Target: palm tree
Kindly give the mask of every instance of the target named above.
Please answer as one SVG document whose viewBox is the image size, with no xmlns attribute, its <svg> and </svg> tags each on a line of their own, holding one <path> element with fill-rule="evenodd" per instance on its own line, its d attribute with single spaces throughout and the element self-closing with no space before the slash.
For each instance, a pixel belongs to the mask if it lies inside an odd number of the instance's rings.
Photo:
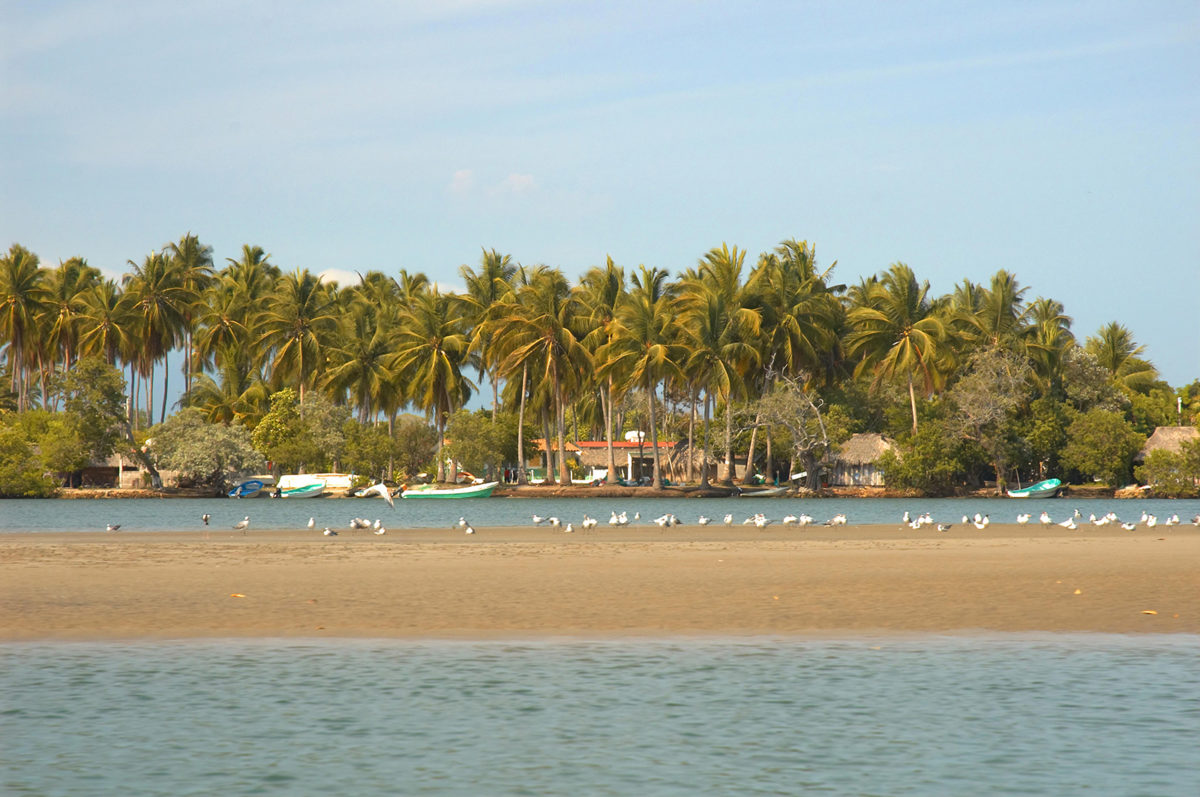
<svg viewBox="0 0 1200 797">
<path fill-rule="evenodd" d="M 609 255 L 605 267 L 594 267 L 585 274 L 575 290 L 575 296 L 581 310 L 577 318 L 581 342 L 598 366 L 598 352 L 606 345 L 613 335 L 617 309 L 623 300 L 626 292 L 624 269 L 616 265 Z M 607 471 L 606 480 L 607 484 L 614 484 L 618 481 L 613 443 L 613 421 L 614 375 L 610 372 L 603 379 L 599 379 L 598 389 L 601 406 L 606 444 Z"/>
<path fill-rule="evenodd" d="M 931 392 L 941 383 L 941 375 L 937 368 L 939 348 L 946 336 L 946 328 L 938 313 L 938 306 L 928 298 L 929 286 L 927 281 L 919 284 L 911 269 L 903 263 L 896 263 L 866 290 L 865 303 L 854 307 L 848 312 L 852 330 L 847 341 L 849 354 L 860 358 L 855 374 L 871 371 L 874 376 L 873 385 L 877 386 L 882 380 L 903 377 L 907 382 L 913 423 L 913 433 L 918 432 L 914 380 L 919 376 L 926 394 Z"/>
<path fill-rule="evenodd" d="M 236 422 L 251 427 L 255 426 L 269 408 L 270 391 L 257 372 L 251 368 L 249 359 L 230 356 L 221 359 L 222 364 L 219 368 L 220 383 L 202 371 L 196 374 L 192 389 L 185 394 L 183 400 L 184 405 L 198 408 L 208 422 L 228 425 Z"/>
<path fill-rule="evenodd" d="M 566 458 L 565 433 L 565 409 L 567 393 L 577 386 L 580 374 L 591 372 L 591 362 L 588 353 L 573 332 L 575 307 L 568 282 L 559 269 L 542 267 L 532 271 L 528 283 L 520 286 L 516 300 L 505 304 L 503 314 L 497 319 L 494 334 L 503 341 L 498 343 L 500 355 L 498 372 L 509 375 L 527 365 L 529 375 L 535 375 L 535 368 L 550 391 L 551 410 L 557 438 L 559 479 L 562 484 L 570 484 L 570 474 Z"/>
<path fill-rule="evenodd" d="M 257 344 L 270 352 L 271 384 L 277 388 L 285 383 L 298 385 L 299 401 L 303 404 L 306 388 L 323 369 L 326 348 L 337 327 L 336 305 L 332 291 L 307 269 L 284 275 L 277 283 L 276 291 L 259 319 Z"/>
<path fill-rule="evenodd" d="M 389 366 L 410 386 L 410 394 L 414 402 L 433 418 L 437 432 L 437 480 L 445 481 L 445 463 L 442 452 L 448 416 L 469 401 L 474 386 L 462 373 L 469 351 L 468 324 L 461 301 L 432 289 L 424 290 L 409 298 L 409 302 L 401 311 L 401 323 L 396 336 L 396 352 Z"/>
<path fill-rule="evenodd" d="M 12 391 L 17 397 L 18 410 L 25 409 L 27 405 L 28 379 L 27 367 L 30 353 L 38 346 L 39 336 L 37 320 L 50 297 L 45 286 L 46 272 L 40 268 L 38 257 L 20 244 L 13 244 L 6 255 L 0 258 L 0 342 L 7 346 Z"/>
<path fill-rule="evenodd" d="M 1029 309 L 1023 305 L 1023 296 L 1028 289 L 1020 286 L 1014 275 L 1001 269 L 991 278 L 990 287 L 985 289 L 964 280 L 950 300 L 949 317 L 957 338 L 970 349 L 987 348 L 1004 348 L 1018 353 L 1031 329 L 1028 323 Z"/>
<path fill-rule="evenodd" d="M 486 375 L 492 383 L 493 395 L 492 416 L 494 422 L 498 410 L 499 396 L 498 377 L 496 371 L 497 359 L 491 343 L 491 333 L 485 322 L 491 309 L 504 296 L 513 290 L 512 281 L 518 268 L 509 255 L 499 255 L 495 249 L 489 250 L 483 249 L 479 272 L 466 265 L 461 266 L 460 273 L 464 280 L 467 293 L 461 298 L 467 303 L 469 316 L 472 327 L 472 347 L 478 352 L 480 380 Z"/>
<path fill-rule="evenodd" d="M 115 365 L 120 354 L 126 346 L 131 324 L 129 300 L 112 279 L 103 279 L 75 298 L 78 327 L 78 356 L 102 356 L 109 365 Z"/>
<path fill-rule="evenodd" d="M 74 257 L 60 263 L 59 268 L 50 273 L 47 282 L 48 299 L 42 324 L 49 346 L 57 351 L 57 358 L 64 373 L 70 368 L 78 355 L 79 297 L 99 282 L 100 272 L 87 264 L 81 257 Z"/>
<path fill-rule="evenodd" d="M 395 351 L 393 330 L 386 324 L 380 324 L 367 303 L 360 300 L 353 305 L 342 319 L 336 341 L 328 347 L 328 364 L 322 380 L 324 387 L 337 393 L 349 393 L 358 412 L 359 422 L 365 424 L 385 406 L 399 402 L 388 401 L 390 393 L 397 389 L 395 372 L 390 367 Z"/>
<path fill-rule="evenodd" d="M 181 282 L 191 293 L 193 301 L 182 308 L 183 321 L 182 330 L 184 346 L 184 374 L 185 392 L 190 389 L 192 376 L 193 350 L 192 336 L 195 330 L 196 317 L 203 307 L 200 300 L 206 290 L 213 281 L 213 270 L 212 247 L 202 245 L 197 237 L 189 232 L 178 241 L 167 245 L 174 267 L 180 272 L 179 277 Z"/>
<path fill-rule="evenodd" d="M 124 277 L 124 287 L 130 298 L 132 314 L 136 322 L 133 336 L 139 347 L 137 361 L 141 375 L 148 380 L 147 410 L 151 421 L 153 417 L 153 378 L 155 366 L 174 348 L 185 325 L 185 312 L 196 300 L 195 292 L 185 284 L 182 271 L 164 252 L 151 252 L 140 265 L 129 261 L 134 271 Z M 164 373 L 163 403 L 160 420 L 165 420 L 167 387 L 167 377 Z"/>
<path fill-rule="evenodd" d="M 608 344 L 597 353 L 603 363 L 602 375 L 609 373 L 626 374 L 627 385 L 638 385 L 645 390 L 648 401 L 653 463 L 653 479 L 656 489 L 663 487 L 657 435 L 656 401 L 658 384 L 670 375 L 681 376 L 680 362 L 684 360 L 684 347 L 679 343 L 674 312 L 674 291 L 667 283 L 668 272 L 639 266 L 639 272 L 632 277 L 633 288 L 618 309 L 614 332 Z"/>
<path fill-rule="evenodd" d="M 1075 343 L 1075 339 L 1070 330 L 1072 319 L 1065 314 L 1064 307 L 1061 303 L 1050 299 L 1039 297 L 1029 305 L 1028 315 L 1032 330 L 1026 342 L 1026 351 L 1034 370 L 1034 378 L 1042 396 L 1047 395 L 1061 387 L 1062 367 L 1066 354 Z"/>
<path fill-rule="evenodd" d="M 1136 343 L 1130 331 L 1118 322 L 1111 322 L 1100 329 L 1095 337 L 1086 338 L 1085 347 L 1110 374 L 1113 382 L 1127 392 L 1144 392 L 1158 378 L 1157 369 L 1149 362 L 1139 357 L 1145 352 L 1145 347 Z"/>
</svg>

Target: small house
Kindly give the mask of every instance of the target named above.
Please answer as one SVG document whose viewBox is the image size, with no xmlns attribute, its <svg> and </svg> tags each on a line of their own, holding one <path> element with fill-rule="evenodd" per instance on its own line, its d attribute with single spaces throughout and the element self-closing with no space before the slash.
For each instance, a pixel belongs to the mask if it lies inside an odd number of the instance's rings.
<svg viewBox="0 0 1200 797">
<path fill-rule="evenodd" d="M 1164 450 L 1177 454 L 1181 453 L 1184 443 L 1200 439 L 1200 429 L 1192 426 L 1161 426 L 1156 428 L 1139 453 L 1135 455 L 1134 462 L 1141 464 L 1149 453 L 1156 450 Z"/>
<path fill-rule="evenodd" d="M 859 433 L 853 435 L 845 442 L 838 447 L 837 453 L 827 457 L 825 466 L 828 486 L 884 486 L 884 475 L 877 465 L 879 459 L 886 451 L 895 450 L 895 445 L 889 438 L 877 433 Z"/>
</svg>

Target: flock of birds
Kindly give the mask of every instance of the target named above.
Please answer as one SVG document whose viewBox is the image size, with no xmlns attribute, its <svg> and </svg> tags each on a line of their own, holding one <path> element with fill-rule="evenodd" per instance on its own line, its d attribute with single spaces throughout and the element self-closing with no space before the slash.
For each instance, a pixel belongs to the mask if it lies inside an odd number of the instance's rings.
<svg viewBox="0 0 1200 797">
<path fill-rule="evenodd" d="M 1092 513 L 1085 522 L 1080 511 L 1076 508 L 1071 516 L 1061 521 L 1054 521 L 1047 511 L 1042 511 L 1036 520 L 1042 527 L 1054 525 L 1073 530 L 1088 524 L 1099 527 L 1115 524 L 1130 532 L 1142 525 L 1149 527 L 1182 525 L 1178 514 L 1172 514 L 1161 521 L 1153 514 L 1143 512 L 1138 521 L 1123 521 L 1112 511 L 1098 517 Z M 759 512 L 741 521 L 741 525 L 751 525 L 761 529 L 777 522 L 781 525 L 805 527 L 815 525 L 830 527 L 844 526 L 848 523 L 846 514 L 839 513 L 819 523 L 809 514 L 789 514 L 776 521 Z M 946 532 L 955 527 L 953 523 L 935 521 L 928 512 L 914 516 L 905 510 L 902 520 L 903 524 L 914 530 L 933 525 L 940 532 Z M 564 522 L 558 517 L 532 514 L 533 526 L 545 526 L 571 534 L 577 529 L 573 522 Z M 388 532 L 379 518 L 372 522 L 368 518 L 354 517 L 349 522 L 349 530 L 369 530 L 380 537 Z M 618 528 L 641 522 L 640 512 L 635 512 L 631 519 L 625 511 L 613 511 L 608 521 L 610 527 Z M 983 531 L 991 523 L 989 515 L 977 513 L 973 516 L 963 515 L 960 523 Z M 683 524 L 675 514 L 665 513 L 649 521 L 660 528 L 669 528 Z M 582 531 L 589 531 L 598 527 L 600 520 L 585 514 L 578 527 Z M 452 527 L 468 535 L 476 534 L 475 528 L 463 516 Z M 233 530 L 246 533 L 250 526 L 249 515 L 232 525 Z M 1021 513 L 1016 516 L 1016 524 L 1027 525 L 1034 521 L 1032 513 Z M 715 521 L 707 515 L 699 515 L 696 525 L 707 526 Z M 722 520 L 724 526 L 735 526 L 733 513 L 726 513 Z M 328 537 L 338 536 L 338 531 L 326 525 L 321 533 Z M 211 515 L 205 512 L 200 518 L 204 526 L 209 527 Z M 108 523 L 106 532 L 117 532 L 121 524 Z M 1200 528 L 1200 513 L 1191 519 L 1191 524 Z M 314 517 L 310 517 L 306 528 L 315 529 L 317 525 Z"/>
</svg>

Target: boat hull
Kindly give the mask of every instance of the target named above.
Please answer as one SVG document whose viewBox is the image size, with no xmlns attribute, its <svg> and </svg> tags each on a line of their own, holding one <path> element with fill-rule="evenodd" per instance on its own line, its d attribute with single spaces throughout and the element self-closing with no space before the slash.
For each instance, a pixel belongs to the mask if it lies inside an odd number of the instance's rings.
<svg viewBox="0 0 1200 797">
<path fill-rule="evenodd" d="M 1062 489 L 1062 482 L 1058 479 L 1049 479 L 1021 489 L 1007 491 L 1008 496 L 1012 498 L 1052 498 L 1057 496 Z"/>
<path fill-rule="evenodd" d="M 260 496 L 266 484 L 262 481 L 256 479 L 244 481 L 233 488 L 227 494 L 229 498 L 251 498 Z"/>
<path fill-rule="evenodd" d="M 279 492 L 279 497 L 284 498 L 314 498 L 319 497 L 325 493 L 325 484 L 317 482 L 305 485 L 298 486 L 287 489 L 281 489 Z"/>
<path fill-rule="evenodd" d="M 431 486 L 420 486 L 404 489 L 400 496 L 405 499 L 445 499 L 466 498 L 489 497 L 499 482 L 490 482 L 482 484 L 453 488 L 443 488 Z"/>
</svg>

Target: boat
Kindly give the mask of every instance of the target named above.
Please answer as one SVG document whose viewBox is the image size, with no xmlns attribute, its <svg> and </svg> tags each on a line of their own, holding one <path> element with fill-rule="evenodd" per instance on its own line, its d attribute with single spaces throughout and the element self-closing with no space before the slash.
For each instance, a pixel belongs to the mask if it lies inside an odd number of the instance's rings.
<svg viewBox="0 0 1200 797">
<path fill-rule="evenodd" d="M 1008 496 L 1014 498 L 1052 498 L 1057 496 L 1062 488 L 1062 483 L 1060 479 L 1054 478 L 1039 482 L 1024 488 L 1007 491 Z"/>
<path fill-rule="evenodd" d="M 251 479 L 242 482 L 228 491 L 227 495 L 231 498 L 251 498 L 259 496 L 266 485 L 262 480 L 255 479 Z"/>
<path fill-rule="evenodd" d="M 459 487 L 442 487 L 432 484 L 406 486 L 402 488 L 401 497 L 406 499 L 421 498 L 436 498 L 440 499 L 489 497 L 499 482 L 493 481 L 477 484 L 472 484 Z"/>
<path fill-rule="evenodd" d="M 760 497 L 781 495 L 787 492 L 792 487 L 788 486 L 776 487 L 753 491 L 749 491 L 741 490 L 735 494 L 740 497 Z"/>
<path fill-rule="evenodd" d="M 315 481 L 307 484 L 302 484 L 287 488 L 280 487 L 276 492 L 278 497 L 283 498 L 314 498 L 323 495 L 326 489 L 324 482 Z"/>
<path fill-rule="evenodd" d="M 354 478 L 352 474 L 336 473 L 303 473 L 283 475 L 279 480 L 278 486 L 280 490 L 285 492 L 290 489 L 309 485 L 315 483 L 320 483 L 324 489 L 333 492 L 346 492 L 350 490 Z"/>
</svg>

